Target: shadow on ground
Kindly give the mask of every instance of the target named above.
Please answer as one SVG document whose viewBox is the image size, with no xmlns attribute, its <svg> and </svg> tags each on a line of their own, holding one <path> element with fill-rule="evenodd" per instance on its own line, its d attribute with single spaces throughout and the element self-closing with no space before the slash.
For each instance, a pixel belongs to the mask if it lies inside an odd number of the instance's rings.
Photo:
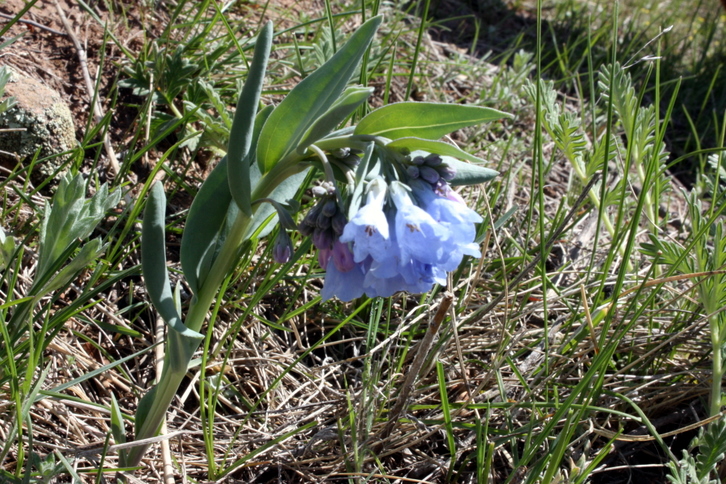
<svg viewBox="0 0 726 484">
<path fill-rule="evenodd" d="M 665 113 L 677 80 L 681 78 L 681 86 L 666 133 L 666 144 L 674 159 L 698 149 L 720 146 L 720 132 L 726 110 L 726 44 L 718 45 L 720 20 L 714 18 L 720 14 L 718 2 L 712 4 L 701 2 L 693 12 L 684 12 L 681 31 L 663 37 L 663 60 L 661 64 L 661 113 Z M 513 7 L 501 0 L 433 0 L 430 7 L 431 33 L 434 39 L 455 44 L 478 56 L 489 56 L 488 60 L 496 64 L 511 61 L 511 54 L 520 49 L 535 53 L 537 42 L 536 11 Z M 542 21 L 542 76 L 556 81 L 559 89 L 570 94 L 588 96 L 588 52 L 595 71 L 611 59 L 611 44 L 607 28 L 587 32 L 590 20 L 579 2 L 579 11 L 572 10 L 570 15 L 557 15 L 562 21 Z M 637 61 L 649 55 L 656 55 L 657 42 L 648 43 L 652 40 L 645 32 L 622 20 L 618 61 L 627 64 L 635 62 L 629 69 L 636 85 L 646 83 L 644 103 L 653 103 L 654 61 Z M 693 157 L 670 169 L 672 173 L 689 186 L 694 182 L 700 161 Z M 554 18 L 554 12 L 545 10 L 543 17 Z M 602 23 L 602 18 L 595 17 L 593 23 Z M 416 7 L 421 9 L 422 1 Z"/>
</svg>

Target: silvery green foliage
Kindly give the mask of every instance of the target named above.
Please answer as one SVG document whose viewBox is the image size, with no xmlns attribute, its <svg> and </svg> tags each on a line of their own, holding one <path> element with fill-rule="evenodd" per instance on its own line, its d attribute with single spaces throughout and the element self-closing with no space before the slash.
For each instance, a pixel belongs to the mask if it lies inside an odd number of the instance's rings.
<svg viewBox="0 0 726 484">
<path fill-rule="evenodd" d="M 646 159 L 655 151 L 659 163 L 663 164 L 667 159 L 668 154 L 662 141 L 655 138 L 655 107 L 651 105 L 645 107 L 641 106 L 630 76 L 619 64 L 619 63 L 603 66 L 598 74 L 598 86 L 600 94 L 606 101 L 611 98 L 614 110 L 621 122 L 631 151 L 631 156 L 637 161 Z"/>
<path fill-rule="evenodd" d="M 710 197 L 721 189 L 719 185 L 726 183 L 726 155 L 722 152 L 708 154 L 706 162 L 707 166 L 710 170 L 704 170 L 706 173 L 700 173 L 696 184 L 693 190 L 697 193 Z"/>
<path fill-rule="evenodd" d="M 494 76 L 492 84 L 482 96 L 486 98 L 488 104 L 493 104 L 512 111 L 522 109 L 530 105 L 528 101 L 525 89 L 530 75 L 536 67 L 532 61 L 534 56 L 533 53 L 521 50 L 514 54 L 512 65 L 503 66 L 500 72 Z"/>
<path fill-rule="evenodd" d="M 713 480 L 708 477 L 700 478 L 698 476 L 698 471 L 696 461 L 685 449 L 683 452 L 683 458 L 678 463 L 670 462 L 667 465 L 670 471 L 670 475 L 666 476 L 670 483 L 675 484 L 718 484 L 718 481 L 714 479 Z"/>
<path fill-rule="evenodd" d="M 91 199 L 85 199 L 86 183 L 81 174 L 73 175 L 66 173 L 62 178 L 51 203 L 46 202 L 39 237 L 38 261 L 33 279 L 33 283 L 27 294 L 32 300 L 17 306 L 8 324 L 8 331 L 14 341 L 21 335 L 24 321 L 31 313 L 35 305 L 43 297 L 66 286 L 82 270 L 103 254 L 105 247 L 100 237 L 86 241 L 108 210 L 118 204 L 121 195 L 118 190 L 110 193 L 106 184 L 102 185 Z M 10 248 L 9 238 L 2 243 Z M 72 253 L 79 245 L 80 249 L 76 254 Z"/>
<path fill-rule="evenodd" d="M 37 272 L 43 275 L 53 265 L 75 240 L 87 238 L 109 209 L 117 205 L 120 199 L 120 191 L 115 191 L 109 195 L 108 186 L 104 183 L 90 200 L 85 199 L 86 184 L 81 174 L 74 176 L 67 174 L 62 177 L 57 191 L 54 197 L 52 206 L 46 202 L 46 207 L 40 231 L 40 251 Z"/>
<path fill-rule="evenodd" d="M 673 484 L 718 484 L 719 480 L 710 478 L 716 476 L 717 467 L 723 460 L 726 455 L 726 418 L 722 417 L 716 421 L 710 424 L 705 432 L 701 429 L 698 435 L 691 444 L 692 449 L 697 448 L 695 457 L 685 450 L 683 452 L 683 458 L 677 462 L 671 462 L 667 464 L 671 474 L 666 478 Z"/>
<path fill-rule="evenodd" d="M 4 94 L 6 85 L 10 78 L 10 71 L 8 67 L 2 66 L 0 69 L 0 98 L 2 98 Z M 16 103 L 16 98 L 10 96 L 0 102 L 0 114 L 8 110 L 13 107 Z"/>
</svg>

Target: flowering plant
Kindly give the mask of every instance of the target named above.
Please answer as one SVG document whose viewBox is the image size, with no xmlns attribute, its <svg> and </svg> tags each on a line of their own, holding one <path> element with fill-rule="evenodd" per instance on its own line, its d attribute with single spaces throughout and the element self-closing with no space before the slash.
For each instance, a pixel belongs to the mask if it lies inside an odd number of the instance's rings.
<svg viewBox="0 0 726 484">
<path fill-rule="evenodd" d="M 349 222 L 339 206 L 339 198 L 332 182 L 328 182 L 319 201 L 309 212 L 298 227 L 301 233 L 312 237 L 313 243 L 319 251 L 319 263 L 326 270 L 325 283 L 322 292 L 323 300 L 335 296 L 347 302 L 364 294 L 370 297 L 387 297 L 398 291 L 417 293 L 428 292 L 434 283 L 445 284 L 446 273 L 457 268 L 465 255 L 479 257 L 480 253 L 475 239 L 475 223 L 481 222 L 481 217 L 466 206 L 463 200 L 448 184 L 457 177 L 452 160 L 433 153 L 415 152 L 409 155 L 388 151 L 384 145 L 378 152 L 378 162 L 393 169 L 388 181 L 380 173 L 368 181 L 357 181 L 354 176 L 346 191 L 355 193 L 357 188 L 366 192 L 366 202 L 359 205 L 354 197 L 348 201 Z M 481 176 L 494 176 L 495 172 L 486 172 Z M 373 169 L 377 174 L 383 170 Z"/>
<path fill-rule="evenodd" d="M 372 88 L 346 86 L 360 64 L 382 19 L 376 16 L 363 24 L 332 58 L 296 86 L 278 106 L 258 107 L 272 40 L 272 24 L 267 24 L 256 38 L 254 55 L 236 110 L 227 153 L 201 186 L 188 214 L 180 252 L 182 272 L 194 295 L 183 318 L 178 287 L 173 292 L 167 275 L 164 225 L 165 201 L 163 186 L 157 182 L 151 189 L 144 215 L 142 238 L 142 268 L 150 299 L 168 326 L 166 354 L 160 382 L 141 399 L 135 420 L 137 441 L 154 437 L 201 340 L 200 329 L 223 281 L 235 267 L 246 240 L 266 236 L 274 226 L 268 221 L 275 216 L 281 227 L 272 253 L 278 261 L 289 261 L 293 251 L 287 230 L 299 230 L 318 247 L 320 265 L 327 270 L 323 298 L 337 297 L 347 301 L 362 295 L 388 296 L 399 290 L 424 293 L 459 265 L 464 255 L 480 256 L 474 240 L 474 224 L 482 219 L 465 205 L 452 186 L 484 182 L 498 173 L 479 164 L 484 161 L 438 139 L 454 130 L 508 116 L 496 110 L 472 106 L 423 103 L 399 103 L 382 107 L 363 117 L 357 125 L 338 129 L 372 94 Z M 294 224 L 291 201 L 312 169 L 322 169 L 326 181 L 313 189 L 319 200 L 298 225 Z M 148 443 L 121 453 L 121 466 L 138 466 Z M 118 407 L 114 407 L 114 437 L 118 443 L 124 441 L 122 418 Z"/>
</svg>

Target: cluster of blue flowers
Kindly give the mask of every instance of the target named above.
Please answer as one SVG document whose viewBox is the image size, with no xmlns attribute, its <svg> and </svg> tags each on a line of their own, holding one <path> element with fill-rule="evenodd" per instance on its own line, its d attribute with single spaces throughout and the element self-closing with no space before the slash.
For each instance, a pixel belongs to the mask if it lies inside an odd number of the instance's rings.
<svg viewBox="0 0 726 484">
<path fill-rule="evenodd" d="M 394 180 L 388 181 L 380 175 L 366 182 L 366 201 L 346 220 L 341 204 L 341 196 L 330 183 L 316 189 L 319 200 L 298 225 L 298 229 L 304 236 L 310 236 L 318 251 L 319 264 L 327 271 L 321 296 L 325 300 L 335 297 L 346 302 L 364 295 L 388 297 L 399 291 L 422 293 L 429 291 L 435 283 L 446 284 L 446 273 L 456 269 L 465 255 L 480 257 L 481 253 L 475 241 L 475 224 L 483 221 L 446 182 L 455 176 L 455 171 L 438 156 L 423 153 L 428 156 L 408 156 L 398 162 Z"/>
</svg>

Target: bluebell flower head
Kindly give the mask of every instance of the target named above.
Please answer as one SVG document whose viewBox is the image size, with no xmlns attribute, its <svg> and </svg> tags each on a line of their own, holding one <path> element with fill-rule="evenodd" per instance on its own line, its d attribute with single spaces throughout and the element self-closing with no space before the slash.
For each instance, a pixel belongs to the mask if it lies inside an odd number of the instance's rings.
<svg viewBox="0 0 726 484">
<path fill-rule="evenodd" d="M 336 267 L 341 272 L 348 272 L 354 269 L 356 263 L 353 256 L 348 247 L 349 246 L 339 240 L 334 242 L 331 256 Z"/>
<path fill-rule="evenodd" d="M 419 182 L 412 182 L 413 193 L 429 215 L 446 229 L 448 236 L 443 244 L 446 248 L 445 254 L 439 261 L 440 267 L 447 271 L 452 271 L 459 265 L 464 255 L 469 255 L 475 257 L 482 257 L 478 246 L 474 241 L 476 236 L 475 223 L 479 223 L 483 220 L 480 215 L 467 207 L 464 203 L 437 195 L 431 187 Z"/>
<path fill-rule="evenodd" d="M 340 239 L 341 242 L 352 243 L 354 260 L 360 263 L 368 257 L 379 258 L 384 256 L 390 249 L 389 225 L 383 209 L 386 198 L 387 187 L 385 181 L 379 177 L 371 181 L 368 186 L 367 203 L 357 211 L 345 227 Z"/>
<path fill-rule="evenodd" d="M 340 271 L 335 264 L 328 264 L 326 270 L 324 285 L 321 294 L 323 301 L 336 297 L 343 301 L 348 301 L 360 297 L 364 294 L 364 287 L 365 271 L 363 266 L 359 264 L 355 264 L 353 268 L 346 272 Z"/>
<path fill-rule="evenodd" d="M 397 242 L 404 261 L 410 258 L 427 263 L 436 263 L 443 255 L 444 248 L 441 243 L 447 238 L 446 229 L 422 208 L 414 204 L 409 194 L 406 186 L 399 182 L 392 182 L 391 187 L 391 194 L 397 210 L 395 218 L 395 226 Z"/>
<path fill-rule="evenodd" d="M 476 224 L 483 220 L 477 213 L 466 206 L 462 197 L 447 184 L 455 177 L 456 171 L 446 157 L 421 151 L 396 150 L 387 157 L 385 148 L 374 156 L 379 156 L 379 164 L 358 166 L 360 173 L 349 170 L 346 175 L 347 186 L 338 194 L 331 185 L 320 188 L 316 194 L 321 198 L 300 225 L 319 250 L 318 258 L 320 265 L 326 272 L 322 296 L 324 300 L 334 297 L 347 301 L 365 295 L 372 297 L 388 297 L 400 291 L 415 293 L 427 292 L 436 284 L 445 284 L 448 272 L 455 270 L 465 256 L 482 257 L 476 239 Z M 344 212 L 348 195 L 357 200 L 362 191 L 360 184 L 365 184 L 365 203 L 358 207 L 356 202 Z M 344 151 L 330 153 L 339 161 L 347 156 Z"/>
</svg>

